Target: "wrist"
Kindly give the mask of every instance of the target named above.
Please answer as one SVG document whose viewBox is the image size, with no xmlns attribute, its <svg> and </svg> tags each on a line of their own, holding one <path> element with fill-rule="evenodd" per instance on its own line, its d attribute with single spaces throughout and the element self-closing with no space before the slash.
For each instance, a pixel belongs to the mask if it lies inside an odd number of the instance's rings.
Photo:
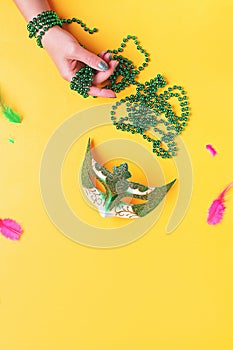
<svg viewBox="0 0 233 350">
<path fill-rule="evenodd" d="M 55 40 L 59 38 L 59 37 L 63 31 L 63 29 L 57 25 L 56 25 L 48 29 L 43 36 L 42 35 L 41 42 L 42 44 L 45 49 L 50 45 L 50 43 L 54 42 Z"/>
<path fill-rule="evenodd" d="M 97 32 L 97 28 L 90 29 L 83 21 L 74 17 L 71 19 L 63 19 L 59 18 L 55 11 L 49 10 L 48 11 L 44 11 L 40 13 L 35 17 L 27 24 L 27 28 L 29 32 L 29 38 L 36 38 L 37 44 L 39 47 L 43 48 L 42 41 L 43 36 L 54 27 L 58 27 L 62 28 L 62 25 L 67 23 L 68 24 L 74 23 L 74 22 L 78 24 L 82 27 L 84 31 L 90 33 L 88 34 L 93 34 Z"/>
<path fill-rule="evenodd" d="M 63 27 L 62 26 L 62 21 L 58 16 L 55 11 L 49 10 L 51 11 L 45 11 L 39 14 L 35 17 L 28 23 L 27 28 L 29 32 L 29 37 L 31 38 L 35 37 L 37 42 L 37 45 L 42 48 L 43 48 L 42 41 L 43 36 L 45 35 L 47 31 L 48 31 L 55 26 Z"/>
</svg>

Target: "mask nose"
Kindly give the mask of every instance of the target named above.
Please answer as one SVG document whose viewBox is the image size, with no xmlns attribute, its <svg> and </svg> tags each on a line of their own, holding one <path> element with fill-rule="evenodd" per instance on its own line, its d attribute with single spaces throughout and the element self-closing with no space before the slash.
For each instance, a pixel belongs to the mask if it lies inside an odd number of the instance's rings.
<svg viewBox="0 0 233 350">
<path fill-rule="evenodd" d="M 114 213 L 112 212 L 108 212 L 102 211 L 100 210 L 99 212 L 101 216 L 101 217 L 106 218 L 110 218 L 114 216 Z"/>
</svg>

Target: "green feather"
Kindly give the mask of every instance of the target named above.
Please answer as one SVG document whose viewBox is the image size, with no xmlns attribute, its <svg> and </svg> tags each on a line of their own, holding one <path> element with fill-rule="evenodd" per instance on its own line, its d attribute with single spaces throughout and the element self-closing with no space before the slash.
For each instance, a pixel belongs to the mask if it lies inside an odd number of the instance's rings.
<svg viewBox="0 0 233 350">
<path fill-rule="evenodd" d="M 14 144 L 14 142 L 15 142 L 13 138 L 9 137 L 8 140 L 9 142 Z"/>
<path fill-rule="evenodd" d="M 4 104 L 4 105 L 1 106 L 3 107 L 2 112 L 3 114 L 8 120 L 9 121 L 13 123 L 21 123 L 21 116 L 11 108 L 11 107 Z"/>
</svg>

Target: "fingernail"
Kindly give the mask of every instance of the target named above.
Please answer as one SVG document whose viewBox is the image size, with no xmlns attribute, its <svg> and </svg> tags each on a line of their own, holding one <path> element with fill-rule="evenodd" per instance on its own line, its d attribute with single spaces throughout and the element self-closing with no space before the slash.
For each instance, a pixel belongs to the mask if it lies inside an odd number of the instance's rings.
<svg viewBox="0 0 233 350">
<path fill-rule="evenodd" d="M 105 62 L 101 61 L 98 65 L 98 69 L 99 68 L 102 70 L 107 70 L 109 68 L 107 64 Z"/>
</svg>

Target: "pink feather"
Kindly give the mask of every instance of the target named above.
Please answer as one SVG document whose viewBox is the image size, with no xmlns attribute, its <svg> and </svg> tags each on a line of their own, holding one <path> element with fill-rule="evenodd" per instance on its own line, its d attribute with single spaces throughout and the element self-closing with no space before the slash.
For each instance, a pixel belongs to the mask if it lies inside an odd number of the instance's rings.
<svg viewBox="0 0 233 350">
<path fill-rule="evenodd" d="M 206 147 L 206 149 L 210 152 L 212 156 L 215 156 L 217 153 L 215 149 L 211 144 L 207 144 Z"/>
<path fill-rule="evenodd" d="M 227 191 L 233 186 L 233 182 L 231 182 L 221 193 L 218 197 L 218 198 L 213 201 L 209 209 L 207 220 L 208 224 L 213 225 L 218 224 L 223 219 L 223 215 L 226 208 L 224 204 L 223 203 L 225 202 L 225 198 L 224 197 Z"/>
<path fill-rule="evenodd" d="M 0 230 L 3 235 L 7 238 L 9 238 L 12 240 L 19 240 L 20 237 L 23 231 L 22 227 L 15 221 L 11 219 L 0 219 Z"/>
</svg>

